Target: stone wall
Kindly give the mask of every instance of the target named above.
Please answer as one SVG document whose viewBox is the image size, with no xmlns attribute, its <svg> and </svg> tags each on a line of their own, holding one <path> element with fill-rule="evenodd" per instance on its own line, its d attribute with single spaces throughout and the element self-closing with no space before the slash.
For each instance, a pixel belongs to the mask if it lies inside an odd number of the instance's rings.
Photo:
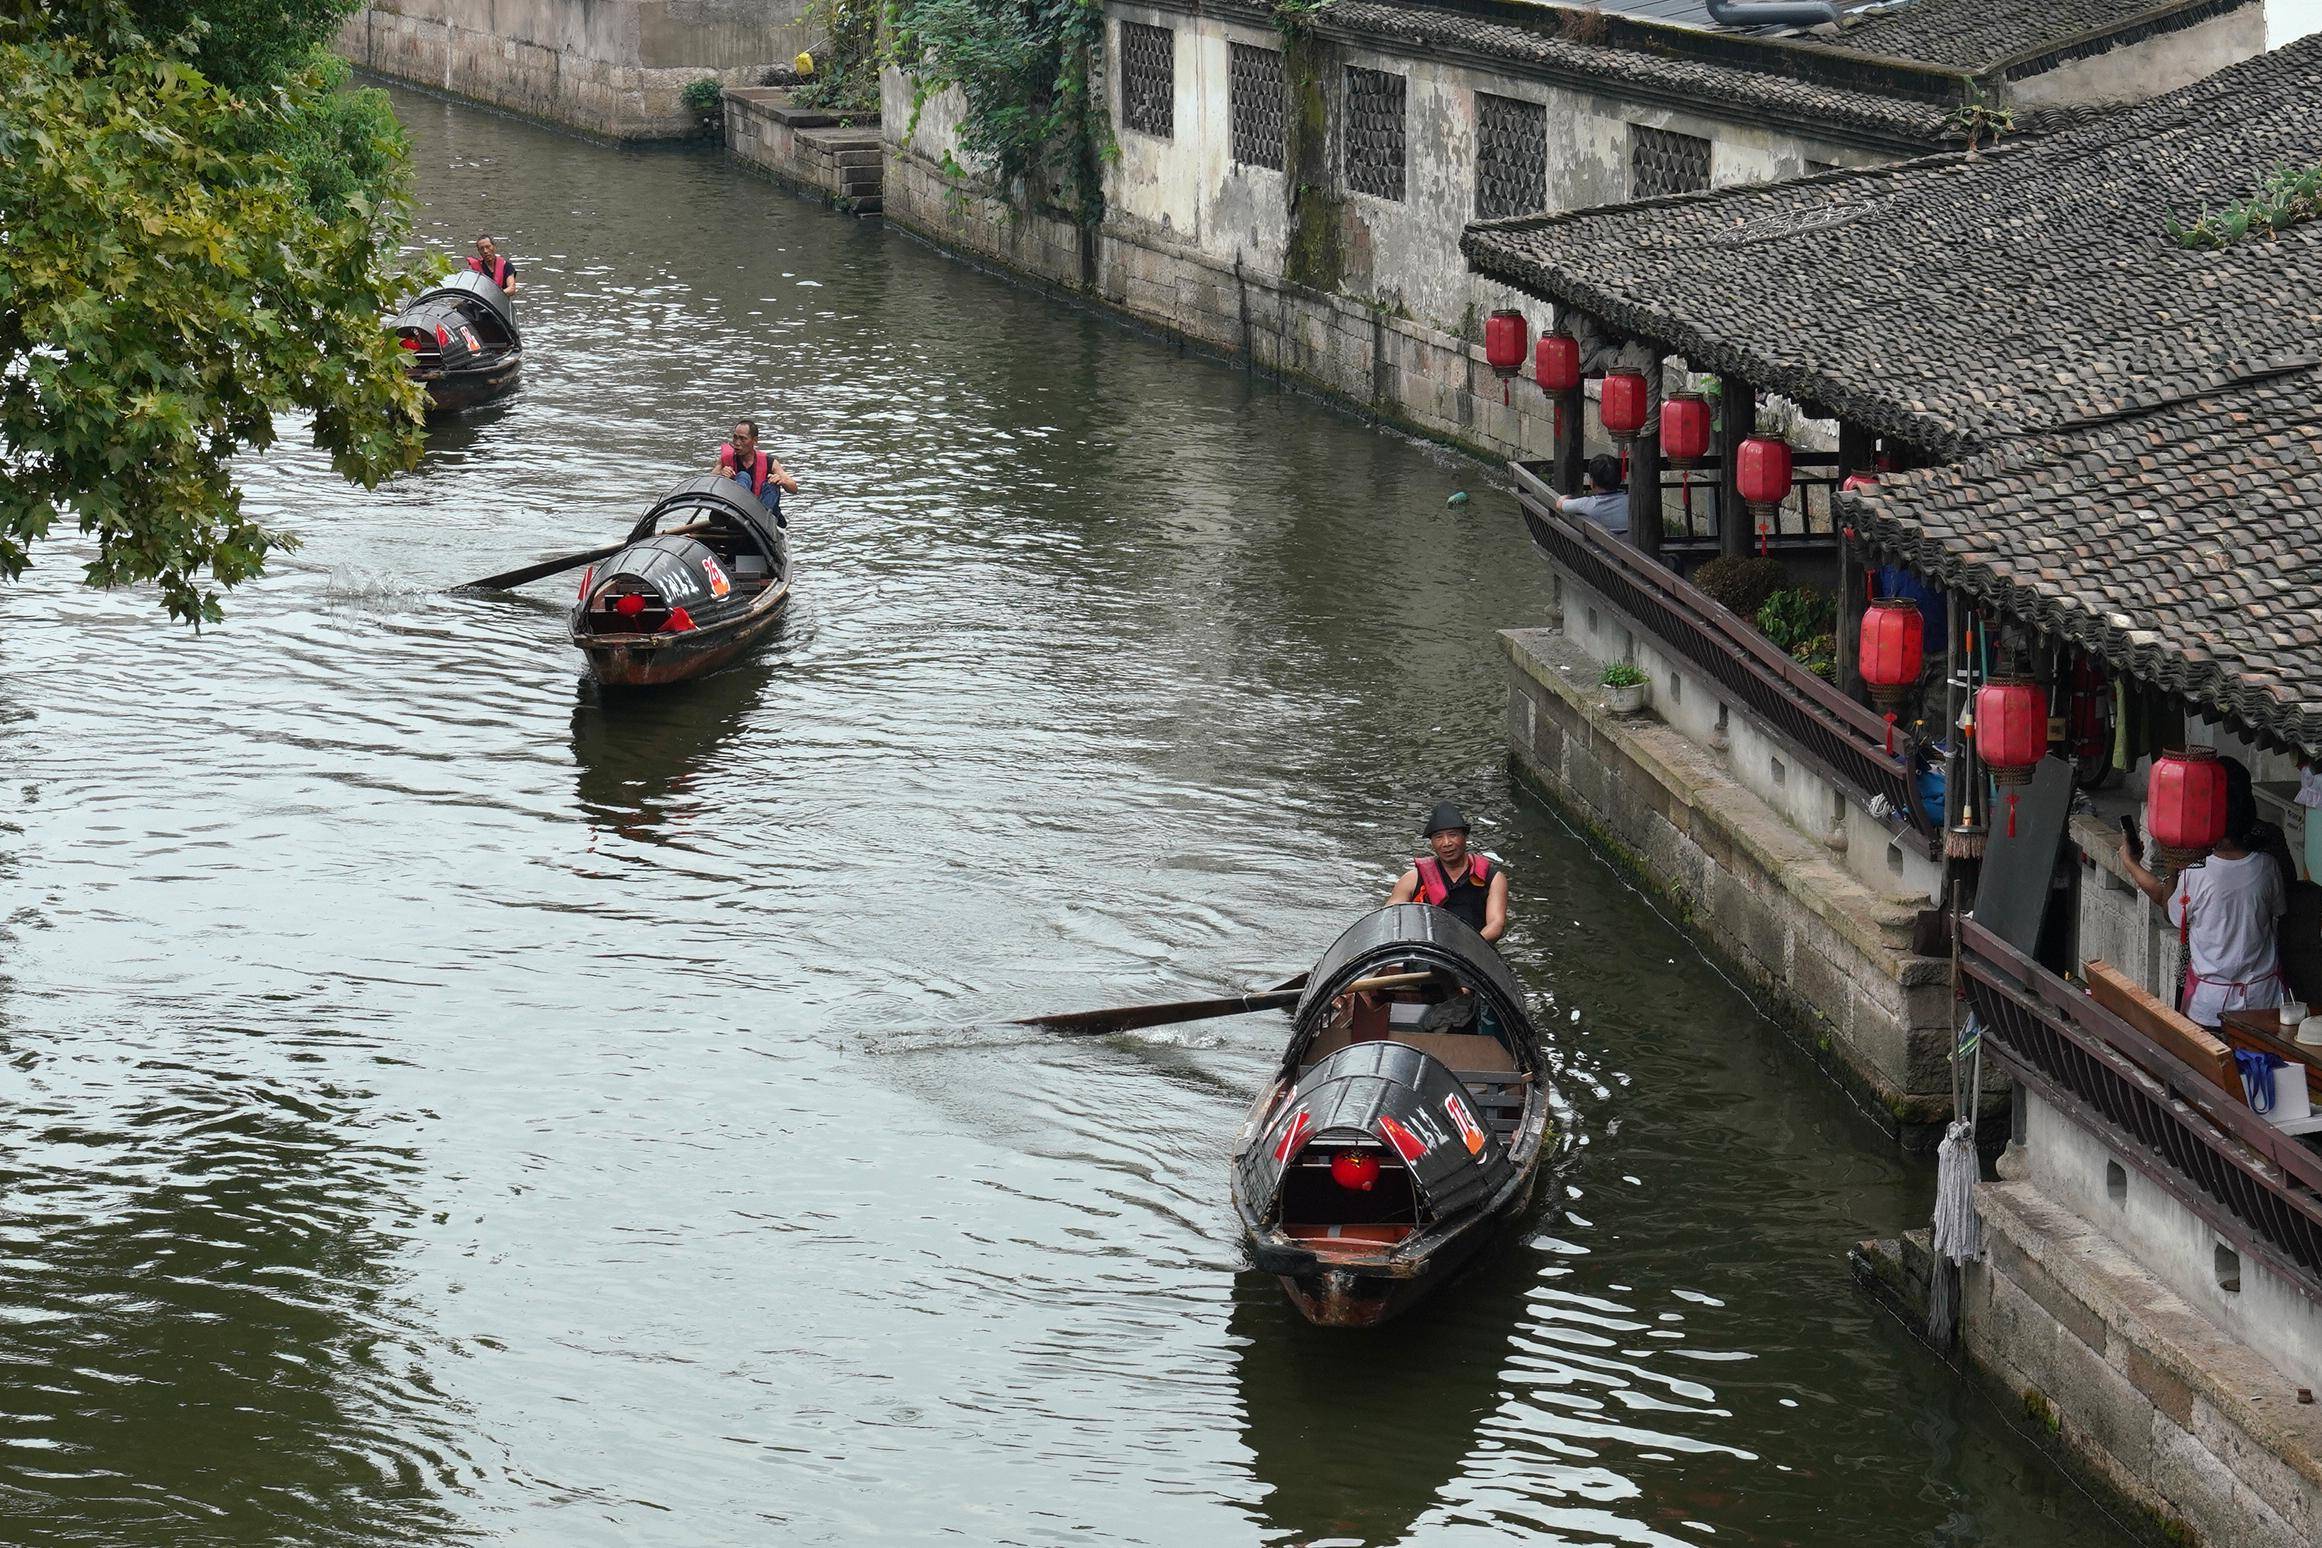
<svg viewBox="0 0 2322 1548">
<path fill-rule="evenodd" d="M 2163 94 L 2265 51 L 2265 6 L 2252 3 L 2180 30 L 2159 32 L 2129 44 L 2075 58 L 2043 62 L 2041 69 L 2009 82 L 2009 94 L 2017 104 L 2132 102 Z"/>
<path fill-rule="evenodd" d="M 796 188 L 820 194 L 849 212 L 868 214 L 881 210 L 884 154 L 877 120 L 859 124 L 829 113 L 794 107 L 790 90 L 775 88 L 730 88 L 725 95 L 725 144 L 734 157 Z"/>
<path fill-rule="evenodd" d="M 1987 1251 L 1965 1274 L 1961 1326 L 1964 1349 L 1974 1367 L 2053 1437 L 2070 1462 L 2145 1516 L 2165 1540 L 2227 1548 L 2308 1548 L 2322 1540 L 2322 1408 L 2298 1396 L 2312 1375 L 2294 1375 L 2151 1270 L 2148 1250 L 2131 1251 L 2029 1179 L 1979 1185 L 1977 1192 Z M 2242 1295 L 2251 1293 L 2256 1265 L 2242 1262 Z"/>
<path fill-rule="evenodd" d="M 1782 791 L 1819 806 L 1826 836 L 1810 837 L 1751 786 L 1761 762 L 1769 779 L 1780 740 L 1610 604 L 1566 580 L 1561 590 L 1562 627 L 1508 631 L 1501 636 L 1511 664 L 1508 735 L 1514 772 L 1624 860 L 1645 884 L 1673 900 L 1691 928 L 1739 972 L 1759 996 L 1800 1030 L 1828 1072 L 1857 1092 L 1899 1138 L 1916 1149 L 1934 1144 L 1950 1109 L 1948 1059 L 1953 1003 L 1946 960 L 1913 956 L 1909 949 L 1913 919 L 1925 901 L 1932 865 L 1920 857 L 1890 873 L 1886 834 L 1861 813 L 1859 838 L 1836 792 L 1799 766 L 1785 771 Z M 1657 717 L 1619 719 L 1603 708 L 1599 685 L 1608 631 L 1619 631 L 1664 704 L 1671 698 L 1722 727 L 1724 747 L 1713 747 Z M 1881 887 L 1850 870 L 1846 857 L 1860 846 L 1889 881 Z M 1834 808 L 1847 838 L 1841 851 L 1827 837 Z"/>
<path fill-rule="evenodd" d="M 685 86 L 708 74 L 731 84 L 755 84 L 765 70 L 787 66 L 811 41 L 802 17 L 808 0 L 371 0 L 340 31 L 337 50 L 359 68 L 614 140 L 682 138 L 702 132 L 702 121 L 680 101 Z"/>
</svg>

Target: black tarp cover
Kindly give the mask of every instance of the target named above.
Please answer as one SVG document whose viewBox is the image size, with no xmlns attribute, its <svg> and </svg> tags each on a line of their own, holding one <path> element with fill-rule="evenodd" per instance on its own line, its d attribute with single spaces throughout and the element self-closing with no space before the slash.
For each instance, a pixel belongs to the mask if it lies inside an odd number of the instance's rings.
<svg viewBox="0 0 2322 1548">
<path fill-rule="evenodd" d="M 1434 1219 L 1448 1218 L 1495 1194 L 1510 1176 L 1512 1162 L 1455 1074 L 1431 1056 L 1400 1042 L 1381 1040 L 1356 1043 L 1323 1060 L 1304 1076 L 1241 1162 L 1244 1198 L 1273 1215 L 1285 1172 L 1308 1144 L 1366 1136 L 1389 1148 L 1410 1171 L 1419 1196 Z"/>
<path fill-rule="evenodd" d="M 1293 1052 L 1348 983 L 1394 964 L 1417 962 L 1445 968 L 1495 1001 L 1510 1035 L 1528 1047 L 1537 1043 L 1521 986 L 1496 950 L 1462 921 L 1444 909 L 1411 903 L 1384 907 L 1356 921 L 1326 951 L 1309 976 L 1307 988 L 1294 1013 Z"/>
<path fill-rule="evenodd" d="M 766 507 L 731 478 L 711 472 L 688 477 L 663 496 L 638 522 L 631 535 L 632 543 L 644 539 L 670 513 L 690 508 L 743 524 L 773 562 L 775 575 L 787 573 L 787 544 Z"/>
</svg>

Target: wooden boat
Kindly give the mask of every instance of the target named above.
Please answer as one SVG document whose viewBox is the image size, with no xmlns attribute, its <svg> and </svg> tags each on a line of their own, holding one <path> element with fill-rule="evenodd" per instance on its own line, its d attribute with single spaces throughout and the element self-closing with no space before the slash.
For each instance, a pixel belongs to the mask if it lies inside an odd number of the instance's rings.
<svg viewBox="0 0 2322 1548">
<path fill-rule="evenodd" d="M 1255 1102 L 1235 1142 L 1232 1167 L 1234 1204 L 1253 1265 L 1279 1276 L 1293 1304 L 1313 1323 L 1360 1327 L 1383 1322 L 1450 1277 L 1528 1205 L 1551 1128 L 1540 1041 L 1520 986 L 1494 949 L 1451 913 L 1421 904 L 1379 909 L 1347 930 L 1316 965 L 1294 1013 L 1293 1032 L 1280 1069 Z"/>
<path fill-rule="evenodd" d="M 422 294 L 387 324 L 405 352 L 406 370 L 426 388 L 430 415 L 447 415 L 494 400 L 514 390 L 521 374 L 522 348 L 512 302 L 486 275 L 463 270 Z"/>
<path fill-rule="evenodd" d="M 736 481 L 711 473 L 688 478 L 655 504 L 631 531 L 627 547 L 585 573 L 569 623 L 570 636 L 600 683 L 623 686 L 658 686 L 702 675 L 735 659 L 775 629 L 790 594 L 791 569 L 786 540 L 767 509 Z"/>
</svg>

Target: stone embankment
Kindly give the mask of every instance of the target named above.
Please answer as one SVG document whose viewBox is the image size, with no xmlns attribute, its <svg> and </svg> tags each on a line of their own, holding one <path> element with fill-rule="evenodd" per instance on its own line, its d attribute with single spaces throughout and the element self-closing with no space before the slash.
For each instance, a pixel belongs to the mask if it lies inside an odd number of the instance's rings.
<svg viewBox="0 0 2322 1548">
<path fill-rule="evenodd" d="M 732 88 L 725 95 L 724 134 L 726 146 L 736 158 L 798 189 L 823 194 L 841 209 L 862 214 L 879 213 L 883 206 L 884 156 L 878 115 L 844 115 L 795 105 L 790 90 L 778 88 Z"/>
</svg>

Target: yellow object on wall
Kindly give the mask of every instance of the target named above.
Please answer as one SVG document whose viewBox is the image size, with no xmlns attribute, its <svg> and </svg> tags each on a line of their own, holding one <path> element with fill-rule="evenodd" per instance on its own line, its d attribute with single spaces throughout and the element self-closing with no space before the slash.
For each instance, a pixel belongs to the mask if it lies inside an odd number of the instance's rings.
<svg viewBox="0 0 2322 1548">
<path fill-rule="evenodd" d="M 794 62 L 794 72 L 803 77 L 811 77 L 814 73 L 814 61 L 810 52 L 802 51 L 796 55 Z"/>
</svg>

